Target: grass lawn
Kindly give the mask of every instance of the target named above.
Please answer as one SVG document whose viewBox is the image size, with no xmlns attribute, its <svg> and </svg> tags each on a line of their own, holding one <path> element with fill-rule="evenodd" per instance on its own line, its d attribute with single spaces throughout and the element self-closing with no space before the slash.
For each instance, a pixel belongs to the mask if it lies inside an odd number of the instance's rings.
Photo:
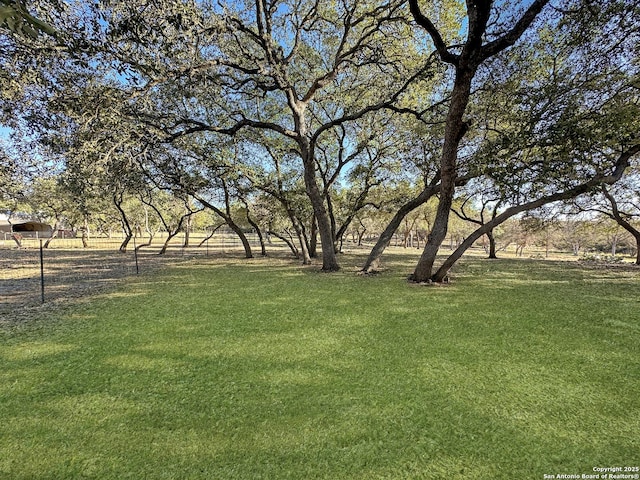
<svg viewBox="0 0 640 480">
<path fill-rule="evenodd" d="M 348 267 L 338 274 L 322 274 L 284 260 L 208 260 L 126 280 L 120 289 L 76 304 L 43 309 L 39 321 L 0 329 L 0 479 L 541 479 L 554 474 L 594 474 L 593 467 L 638 466 L 640 457 L 640 269 L 595 269 L 574 263 L 516 260 L 464 259 L 457 268 L 448 287 L 413 286 L 404 281 L 415 260 L 393 255 L 386 274 L 363 278 Z"/>
</svg>

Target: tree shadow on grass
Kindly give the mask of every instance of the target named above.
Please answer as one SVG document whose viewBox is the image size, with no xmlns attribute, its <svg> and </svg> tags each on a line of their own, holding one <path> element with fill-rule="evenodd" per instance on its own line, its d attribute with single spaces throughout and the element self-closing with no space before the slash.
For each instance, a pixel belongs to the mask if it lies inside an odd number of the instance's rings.
<svg viewBox="0 0 640 480">
<path fill-rule="evenodd" d="M 0 446 L 0 472 L 9 478 L 162 478 L 389 478 L 540 478 L 546 473 L 589 473 L 594 465 L 627 464 L 638 449 L 634 434 L 639 427 L 637 338 L 605 324 L 597 309 L 634 326 L 634 275 L 603 290 L 598 274 L 581 269 L 557 272 L 565 265 L 549 265 L 533 271 L 518 261 L 503 264 L 473 260 L 461 265 L 461 289 L 409 289 L 394 276 L 365 279 L 348 274 L 318 277 L 281 265 L 269 274 L 249 265 L 211 271 L 182 269 L 144 280 L 135 287 L 146 290 L 141 298 L 127 296 L 109 299 L 72 314 L 89 316 L 73 324 L 13 337 L 0 347 L 2 438 L 11 439 Z M 510 294 L 495 294 L 503 284 L 511 284 Z M 628 299 L 612 307 L 612 295 Z M 559 284 L 545 283 L 551 273 L 557 276 Z"/>
</svg>

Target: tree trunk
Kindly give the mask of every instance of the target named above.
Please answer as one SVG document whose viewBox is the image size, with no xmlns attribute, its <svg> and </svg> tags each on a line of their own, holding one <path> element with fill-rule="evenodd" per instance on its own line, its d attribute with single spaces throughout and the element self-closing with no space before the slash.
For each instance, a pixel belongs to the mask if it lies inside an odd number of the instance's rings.
<svg viewBox="0 0 640 480">
<path fill-rule="evenodd" d="M 251 226 L 256 231 L 259 241 L 261 249 L 261 256 L 267 256 L 266 247 L 264 239 L 260 228 L 251 218 L 247 209 L 247 213 L 246 217 L 248 222 Z"/>
<path fill-rule="evenodd" d="M 12 241 L 13 239 L 17 246 L 17 248 L 22 248 L 22 236 L 18 233 L 12 233 L 11 235 Z"/>
<path fill-rule="evenodd" d="M 314 215 L 312 215 L 311 219 L 309 240 L 308 249 L 309 254 L 310 258 L 317 258 L 317 223 Z"/>
<path fill-rule="evenodd" d="M 270 235 L 272 235 L 286 243 L 295 258 L 299 258 L 300 254 L 294 243 L 283 235 L 281 235 L 274 231 L 270 230 L 266 232 Z"/>
<path fill-rule="evenodd" d="M 254 228 L 256 229 L 256 233 L 258 237 L 261 249 L 261 256 L 264 256 L 263 257 L 267 256 L 266 245 L 261 229 L 256 225 Z"/>
<path fill-rule="evenodd" d="M 222 227 L 224 225 L 226 225 L 226 223 L 222 223 L 217 226 L 213 228 L 209 235 L 204 238 L 198 245 L 198 248 L 203 246 L 206 242 L 212 238 L 216 231 Z"/>
<path fill-rule="evenodd" d="M 161 249 L 158 253 L 158 255 L 163 255 L 167 252 L 168 246 L 171 240 L 177 235 L 179 231 L 178 230 L 174 232 L 168 232 L 168 236 L 163 245 Z"/>
<path fill-rule="evenodd" d="M 433 182 L 428 186 L 415 198 L 401 206 L 389 223 L 378 239 L 361 270 L 362 273 L 373 273 L 380 268 L 380 259 L 386 248 L 390 243 L 400 225 L 406 216 L 412 211 L 425 203 L 434 195 L 438 192 L 439 185 Z M 398 243 L 398 238 L 396 235 L 396 247 Z M 468 178 L 461 181 L 466 182 Z"/>
<path fill-rule="evenodd" d="M 303 152 L 304 173 L 305 187 L 313 208 L 321 243 L 322 251 L 322 270 L 326 272 L 334 272 L 340 269 L 335 251 L 331 223 L 324 204 L 322 194 L 317 184 L 315 176 L 315 162 L 311 152 Z"/>
<path fill-rule="evenodd" d="M 129 243 L 133 237 L 133 233 L 127 233 L 124 239 L 119 248 L 119 252 L 122 253 L 126 253 L 127 249 L 127 247 Z"/>
<path fill-rule="evenodd" d="M 251 217 L 249 210 L 249 206 L 247 202 L 243 199 L 244 204 L 246 209 L 246 218 L 248 222 L 251 226 L 255 230 L 258 237 L 261 249 L 261 256 L 265 257 L 267 255 L 265 242 L 263 237 L 262 232 L 259 226 Z"/>
<path fill-rule="evenodd" d="M 621 224 L 634 238 L 636 242 L 636 259 L 635 264 L 640 266 L 640 230 L 636 229 L 630 224 L 626 221 L 625 224 Z"/>
<path fill-rule="evenodd" d="M 311 265 L 311 260 L 315 255 L 310 254 L 312 248 L 308 239 L 305 232 L 304 227 L 300 224 L 298 219 L 296 217 L 294 224 L 293 224 L 295 232 L 298 237 L 300 246 L 302 253 L 303 265 Z M 314 236 L 315 239 L 315 233 Z"/>
<path fill-rule="evenodd" d="M 188 215 L 186 219 L 186 224 L 184 228 L 184 237 L 183 248 L 186 248 L 190 246 L 190 234 L 192 226 L 192 222 L 191 215 Z"/>
<path fill-rule="evenodd" d="M 488 258 L 491 259 L 497 259 L 497 255 L 496 242 L 493 234 L 493 230 L 490 230 L 486 235 L 489 241 L 489 254 Z"/>
<path fill-rule="evenodd" d="M 89 236 L 89 222 L 87 218 L 85 217 L 84 219 L 83 226 L 81 229 L 81 239 L 83 246 L 83 248 L 88 248 L 89 246 L 88 240 Z"/>
<path fill-rule="evenodd" d="M 404 249 L 408 248 L 409 244 L 409 231 L 406 227 L 406 222 L 403 234 L 403 239 L 402 244 Z"/>
<path fill-rule="evenodd" d="M 148 213 L 147 206 L 145 203 L 145 230 L 148 236 L 148 241 L 147 239 L 146 243 L 142 243 L 138 245 L 136 245 L 135 250 L 138 251 L 143 247 L 147 247 L 151 245 L 155 236 L 155 233 L 151 230 L 148 219 Z M 140 234 L 141 239 L 142 238 L 142 234 Z"/>
<path fill-rule="evenodd" d="M 228 223 L 229 226 L 236 234 L 240 239 L 244 249 L 245 254 L 245 258 L 250 259 L 248 258 L 253 258 L 252 250 L 249 242 L 246 236 L 240 227 L 232 221 L 229 224 L 229 220 Z"/>
<path fill-rule="evenodd" d="M 599 174 L 586 182 L 564 191 L 551 194 L 526 203 L 508 208 L 502 213 L 477 229 L 466 238 L 460 245 L 443 263 L 433 277 L 433 282 L 442 282 L 451 268 L 469 247 L 478 239 L 513 216 L 523 212 L 535 209 L 550 203 L 575 197 L 591 190 L 599 185 L 615 183 L 621 178 L 625 170 L 629 165 L 629 159 L 634 155 L 640 152 L 640 144 L 622 153 L 615 163 L 613 171 L 608 175 Z M 640 247 L 640 231 L 637 238 Z"/>
<path fill-rule="evenodd" d="M 546 237 L 545 248 L 545 258 L 547 258 L 549 257 L 550 245 L 550 240 L 549 236 Z"/>
<path fill-rule="evenodd" d="M 50 245 L 52 241 L 56 238 L 57 238 L 57 233 L 52 233 L 52 234 L 45 242 L 43 246 L 44 249 L 49 248 Z"/>
<path fill-rule="evenodd" d="M 334 253 L 340 253 L 342 248 L 339 236 L 337 234 L 337 229 L 335 217 L 333 209 L 333 205 L 330 196 L 328 192 L 326 192 L 325 199 L 327 208 L 326 208 L 331 230 L 331 235 L 333 242 Z"/>
<path fill-rule="evenodd" d="M 152 232 L 149 232 L 149 236 L 147 241 L 138 245 L 136 245 L 135 250 L 138 251 L 143 248 L 151 245 L 153 241 L 154 235 Z"/>
<path fill-rule="evenodd" d="M 607 189 L 604 184 L 602 187 L 602 192 L 609 201 L 612 208 L 612 213 L 611 217 L 621 226 L 631 234 L 635 238 L 637 250 L 636 253 L 636 265 L 640 265 L 640 230 L 637 229 L 626 220 L 619 211 L 617 202 L 615 198 Z M 640 149 L 640 146 L 635 148 Z"/>
<path fill-rule="evenodd" d="M 367 230 L 366 229 L 363 229 L 361 233 L 359 232 L 358 231 L 357 240 L 357 244 L 358 246 L 362 246 L 362 241 L 365 234 Z"/>
<path fill-rule="evenodd" d="M 292 208 L 287 204 L 286 205 L 287 213 L 295 232 L 299 242 L 302 253 L 303 265 L 307 265 L 311 264 L 310 246 L 303 226 L 295 214 Z"/>
<path fill-rule="evenodd" d="M 60 225 L 58 221 L 56 220 L 54 227 L 52 231 L 51 235 L 44 244 L 43 248 L 48 248 L 53 240 L 58 237 L 58 233 L 60 229 Z"/>
<path fill-rule="evenodd" d="M 437 29 L 429 19 L 422 14 L 417 0 L 409 0 L 410 11 L 418 24 L 428 32 L 434 42 L 435 48 L 443 61 L 455 66 L 455 79 L 446 120 L 440 172 L 442 177 L 439 202 L 435 221 L 421 257 L 411 278 L 415 282 L 442 281 L 444 276 L 432 275 L 433 267 L 438 251 L 447 234 L 449 216 L 454 194 L 457 162 L 458 147 L 469 126 L 462 121 L 469 101 L 472 79 L 482 62 L 514 44 L 524 33 L 549 0 L 534 0 L 513 27 L 497 39 L 490 42 L 483 46 L 483 38 L 489 24 L 492 2 L 467 2 L 467 38 L 459 54 L 452 53 L 446 45 Z"/>
<path fill-rule="evenodd" d="M 119 253 L 126 253 L 128 244 L 133 236 L 133 231 L 129 221 L 127 217 L 126 213 L 122 207 L 123 199 L 123 193 L 114 193 L 113 198 L 114 204 L 118 210 L 121 216 L 121 220 L 124 232 L 125 232 L 125 238 L 121 244 L 119 248 Z"/>
<path fill-rule="evenodd" d="M 470 96 L 471 83 L 476 69 L 469 67 L 465 68 L 457 67 L 451 102 L 446 120 L 445 135 L 440 167 L 441 178 L 440 185 L 440 196 L 435 221 L 420 259 L 411 278 L 415 282 L 425 282 L 432 279 L 433 267 L 439 249 L 447 235 L 448 223 L 454 195 L 457 171 L 457 161 L 458 147 L 467 129 L 466 124 L 462 121 Z"/>
<path fill-rule="evenodd" d="M 306 238 L 306 234 L 304 230 L 298 226 L 298 229 L 296 230 L 299 240 L 300 247 L 302 252 L 303 265 L 311 265 L 313 256 L 311 254 L 311 250 L 308 239 Z"/>
<path fill-rule="evenodd" d="M 253 258 L 253 256 L 250 244 L 241 228 L 235 223 L 230 215 L 226 214 L 221 210 L 214 205 L 203 199 L 197 196 L 192 194 L 195 199 L 207 208 L 211 209 L 213 211 L 224 220 L 227 225 L 233 230 L 240 239 L 242 243 L 245 253 L 245 258 Z"/>
</svg>

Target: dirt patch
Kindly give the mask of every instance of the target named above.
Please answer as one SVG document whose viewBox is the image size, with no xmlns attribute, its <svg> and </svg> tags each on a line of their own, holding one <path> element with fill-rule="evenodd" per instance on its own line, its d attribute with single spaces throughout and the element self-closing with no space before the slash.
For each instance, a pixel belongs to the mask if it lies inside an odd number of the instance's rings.
<svg viewBox="0 0 640 480">
<path fill-rule="evenodd" d="M 161 256 L 154 252 L 139 252 L 137 261 L 132 251 L 124 254 L 113 250 L 53 249 L 45 250 L 43 255 L 44 291 L 44 305 L 42 301 L 41 267 L 39 249 L 25 249 L 8 248 L 0 250 L 0 324 L 9 324 L 20 323 L 55 304 L 62 304 L 87 298 L 105 290 L 114 288 L 125 278 L 147 273 L 192 260 L 194 255 L 186 255 L 181 251 L 169 253 Z"/>
</svg>

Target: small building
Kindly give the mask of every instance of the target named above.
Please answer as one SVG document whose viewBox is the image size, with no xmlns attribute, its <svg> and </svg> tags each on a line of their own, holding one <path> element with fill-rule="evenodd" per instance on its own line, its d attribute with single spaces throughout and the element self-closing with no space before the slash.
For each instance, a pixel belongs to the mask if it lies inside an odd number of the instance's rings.
<svg viewBox="0 0 640 480">
<path fill-rule="evenodd" d="M 53 231 L 52 227 L 46 223 L 19 218 L 12 224 L 6 216 L 7 215 L 0 215 L 0 238 L 8 239 L 13 233 L 19 233 L 22 237 L 33 238 L 47 238 L 51 236 Z"/>
<path fill-rule="evenodd" d="M 47 224 L 41 222 L 31 221 L 16 223 L 12 225 L 12 231 L 15 233 L 19 233 L 25 236 L 47 237 L 51 236 L 53 230 L 51 226 Z"/>
</svg>

